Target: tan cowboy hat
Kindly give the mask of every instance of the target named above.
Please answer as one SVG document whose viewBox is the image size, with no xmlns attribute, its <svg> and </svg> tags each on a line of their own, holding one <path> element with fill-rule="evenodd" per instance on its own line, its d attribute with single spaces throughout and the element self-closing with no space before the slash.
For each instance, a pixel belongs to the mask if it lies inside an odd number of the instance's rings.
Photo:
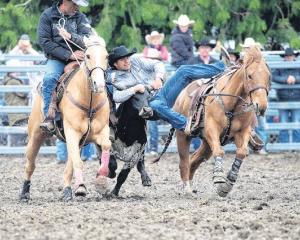
<svg viewBox="0 0 300 240">
<path fill-rule="evenodd" d="M 249 37 L 245 39 L 243 44 L 240 44 L 241 47 L 246 48 L 250 47 L 257 44 L 260 44 L 256 42 L 255 41 L 253 38 Z"/>
<path fill-rule="evenodd" d="M 190 20 L 188 16 L 186 15 L 180 15 L 178 19 L 179 20 L 173 20 L 173 24 L 174 23 L 180 26 L 186 26 L 194 24 L 195 22 L 194 20 Z"/>
<path fill-rule="evenodd" d="M 152 31 L 151 34 L 149 34 L 145 36 L 145 41 L 146 39 L 147 44 L 151 44 L 154 38 L 155 39 L 159 39 L 159 44 L 162 44 L 163 41 L 165 36 L 163 33 L 159 33 L 158 31 Z"/>
</svg>

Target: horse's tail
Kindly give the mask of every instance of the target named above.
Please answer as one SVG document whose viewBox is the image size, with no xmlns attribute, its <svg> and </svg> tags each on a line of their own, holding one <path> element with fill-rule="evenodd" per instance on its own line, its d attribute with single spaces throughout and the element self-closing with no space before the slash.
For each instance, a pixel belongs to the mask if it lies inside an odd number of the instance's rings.
<svg viewBox="0 0 300 240">
<path fill-rule="evenodd" d="M 163 155 L 165 153 L 169 146 L 172 140 L 173 135 L 175 131 L 175 128 L 171 128 L 167 139 L 165 143 L 164 149 L 163 150 L 157 158 L 152 161 L 152 163 L 154 163 L 158 162 Z"/>
</svg>

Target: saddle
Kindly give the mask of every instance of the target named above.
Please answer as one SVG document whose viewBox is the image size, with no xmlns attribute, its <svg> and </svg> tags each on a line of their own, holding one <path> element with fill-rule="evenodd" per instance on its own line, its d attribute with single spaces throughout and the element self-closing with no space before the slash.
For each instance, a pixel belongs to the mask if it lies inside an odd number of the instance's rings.
<svg viewBox="0 0 300 240">
<path fill-rule="evenodd" d="M 228 69 L 228 71 L 219 74 L 209 79 L 200 79 L 195 81 L 187 87 L 186 91 L 188 95 L 191 99 L 189 110 L 187 118 L 187 125 L 185 129 L 185 133 L 193 137 L 197 136 L 202 137 L 202 131 L 204 127 L 204 102 L 207 96 L 214 87 L 217 81 L 222 77 L 230 74 L 237 70 L 235 69 Z"/>
</svg>

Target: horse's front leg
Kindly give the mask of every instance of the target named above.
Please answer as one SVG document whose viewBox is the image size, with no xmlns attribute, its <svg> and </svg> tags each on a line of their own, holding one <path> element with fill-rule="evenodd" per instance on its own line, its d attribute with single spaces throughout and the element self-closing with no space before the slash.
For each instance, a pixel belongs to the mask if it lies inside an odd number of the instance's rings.
<svg viewBox="0 0 300 240">
<path fill-rule="evenodd" d="M 179 131 L 176 132 L 177 142 L 177 146 L 180 159 L 180 163 L 179 165 L 181 178 L 183 183 L 183 191 L 186 193 L 192 193 L 192 190 L 190 184 L 189 177 L 190 169 L 189 154 L 189 150 L 191 141 L 192 140 L 183 133 L 185 132 Z"/>
<path fill-rule="evenodd" d="M 250 137 L 251 132 L 251 128 L 246 128 L 239 132 L 234 135 L 234 141 L 237 148 L 236 153 L 236 155 L 230 170 L 229 171 L 227 175 L 227 179 L 226 183 L 222 183 L 218 188 L 218 194 L 223 197 L 226 197 L 227 195 L 231 190 L 237 179 L 239 171 L 240 168 L 244 158 L 247 156 L 248 152 L 248 144 Z"/>
<path fill-rule="evenodd" d="M 141 174 L 142 184 L 144 186 L 151 186 L 151 181 L 150 177 L 149 177 L 147 172 L 146 172 L 144 160 L 144 151 L 143 154 L 142 158 L 138 161 L 137 166 L 137 168 L 140 174 Z"/>
<path fill-rule="evenodd" d="M 20 195 L 20 200 L 23 200 L 28 201 L 30 198 L 30 194 L 31 178 L 33 173 L 35 169 L 35 161 L 40 148 L 45 139 L 45 137 L 42 132 L 39 128 L 39 124 L 40 122 L 39 121 L 34 124 L 30 123 L 29 124 L 29 138 L 28 143 L 26 149 L 26 154 L 25 175 L 25 179 L 23 183 Z"/>
<path fill-rule="evenodd" d="M 99 169 L 98 172 L 96 180 L 96 190 L 100 193 L 106 193 L 108 187 L 107 178 L 107 177 L 109 173 L 109 166 L 110 154 L 111 142 L 109 139 L 109 127 L 107 124 L 102 130 L 100 134 L 96 137 L 96 143 L 101 146 L 101 164 Z"/>
<path fill-rule="evenodd" d="M 75 192 L 75 196 L 86 196 L 87 192 L 83 179 L 83 163 L 80 157 L 80 154 L 79 143 L 82 136 L 81 132 L 76 131 L 74 128 L 65 121 L 64 122 L 64 127 L 67 147 L 68 155 L 68 161 L 64 174 L 64 191 L 63 198 L 68 198 L 70 193 L 72 176 L 74 171 L 75 179 L 75 187 L 74 185 Z M 73 172 L 71 169 L 73 166 Z"/>
<path fill-rule="evenodd" d="M 213 120 L 209 121 L 206 121 L 205 133 L 204 137 L 205 136 L 206 140 L 210 147 L 213 156 L 215 161 L 213 171 L 213 183 L 216 184 L 225 183 L 226 181 L 226 176 L 224 172 L 223 166 L 224 160 L 224 156 L 225 152 L 221 146 L 220 139 L 221 132 L 224 130 Z"/>
</svg>

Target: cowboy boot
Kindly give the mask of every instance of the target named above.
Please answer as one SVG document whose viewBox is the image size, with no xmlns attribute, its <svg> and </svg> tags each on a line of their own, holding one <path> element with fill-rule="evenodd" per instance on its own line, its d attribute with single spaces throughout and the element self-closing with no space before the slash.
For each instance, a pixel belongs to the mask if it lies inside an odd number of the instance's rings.
<svg viewBox="0 0 300 240">
<path fill-rule="evenodd" d="M 50 133 L 53 134 L 55 131 L 55 127 L 54 120 L 48 117 L 46 117 L 42 123 L 40 125 L 41 130 L 46 133 Z"/>
</svg>

